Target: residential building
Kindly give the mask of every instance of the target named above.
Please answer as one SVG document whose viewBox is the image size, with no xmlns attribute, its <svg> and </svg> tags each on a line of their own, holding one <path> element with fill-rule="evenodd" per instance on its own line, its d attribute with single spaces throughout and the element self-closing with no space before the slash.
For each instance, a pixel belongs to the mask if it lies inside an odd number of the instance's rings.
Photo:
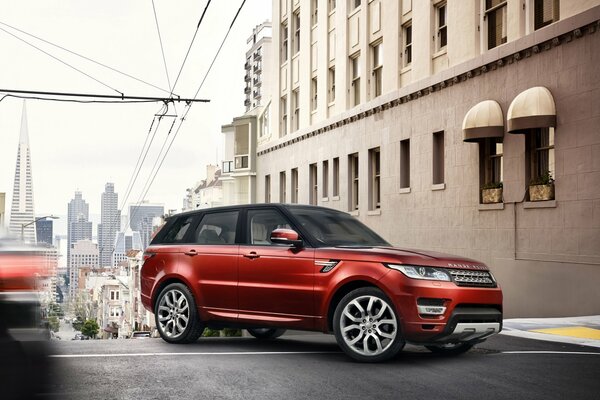
<svg viewBox="0 0 600 400">
<path fill-rule="evenodd" d="M 598 65 L 600 54 L 600 1 L 567 0 L 445 1 L 348 1 L 326 2 L 301 2 L 294 0 L 273 1 L 273 42 L 282 52 L 275 60 L 273 99 L 281 99 L 280 106 L 271 108 L 271 140 L 258 144 L 256 158 L 257 201 L 287 201 L 286 195 L 300 203 L 313 203 L 350 212 L 395 245 L 436 250 L 471 257 L 488 264 L 504 289 L 506 317 L 583 315 L 600 314 L 600 218 L 600 165 L 596 161 L 600 147 L 600 122 Z M 482 189 L 502 185 L 502 195 L 497 203 L 485 204 Z M 547 201 L 538 201 L 529 184 L 549 182 Z M 554 295 L 568 290 L 568 297 Z"/>
<path fill-rule="evenodd" d="M 246 86 L 244 90 L 246 95 L 245 105 L 246 111 L 244 115 L 234 118 L 230 124 L 223 125 L 221 130 L 224 135 L 225 151 L 220 180 L 222 183 L 223 205 L 251 203 L 256 201 L 256 147 L 258 143 L 271 139 L 271 111 L 273 102 L 271 100 L 273 68 L 272 60 L 274 56 L 271 40 L 272 27 L 269 21 L 255 27 L 247 42 L 250 47 L 246 54 L 245 77 Z"/>
<path fill-rule="evenodd" d="M 29 140 L 26 106 L 24 100 L 23 104 L 19 142 L 16 163 L 9 228 L 11 233 L 30 243 L 36 243 L 35 228 L 33 223 L 34 219 L 34 201 L 33 190 L 32 167 Z"/>
<path fill-rule="evenodd" d="M 221 170 L 215 165 L 206 165 L 206 178 L 190 188 L 186 189 L 186 196 L 184 200 L 183 211 L 187 211 L 202 208 L 207 208 L 219 206 L 223 204 L 223 190 L 221 178 Z"/>
<path fill-rule="evenodd" d="M 126 300 L 124 319 L 126 323 L 122 323 L 119 332 L 119 337 L 129 337 L 133 331 L 148 331 L 153 332 L 156 326 L 154 314 L 145 309 L 141 301 L 140 280 L 140 270 L 143 263 L 143 251 L 133 250 L 127 253 L 128 260 L 128 264 L 126 268 L 127 284 L 129 291 L 129 296 Z"/>
<path fill-rule="evenodd" d="M 147 247 L 157 226 L 155 219 L 160 219 L 164 213 L 164 205 L 160 204 L 154 204 L 146 202 L 143 202 L 139 204 L 129 206 L 129 227 L 134 231 L 140 232 L 143 248 Z"/>
<path fill-rule="evenodd" d="M 85 282 L 79 282 L 79 270 L 84 267 L 93 269 L 97 269 L 99 266 L 99 254 L 98 245 L 90 240 L 78 240 L 73 246 L 71 250 L 71 263 L 69 271 L 70 275 L 70 294 L 71 298 L 75 297 L 79 292 L 79 291 L 85 287 Z"/>
<path fill-rule="evenodd" d="M 132 250 L 141 250 L 144 248 L 142 242 L 140 232 L 130 230 L 126 232 L 118 232 L 115 238 L 114 245 L 110 247 L 114 248 L 114 251 L 112 255 L 112 266 L 116 267 L 127 261 L 127 253 Z"/>
<path fill-rule="evenodd" d="M 41 219 L 37 221 L 36 220 L 35 224 L 37 243 L 45 243 L 53 246 L 53 219 Z"/>
<path fill-rule="evenodd" d="M 114 190 L 114 183 L 106 183 L 105 190 L 101 196 L 101 222 L 98 226 L 98 241 L 100 256 L 100 266 L 108 266 L 112 265 L 112 258 L 114 239 L 116 234 L 120 229 L 120 213 L 118 209 L 118 195 Z"/>
</svg>

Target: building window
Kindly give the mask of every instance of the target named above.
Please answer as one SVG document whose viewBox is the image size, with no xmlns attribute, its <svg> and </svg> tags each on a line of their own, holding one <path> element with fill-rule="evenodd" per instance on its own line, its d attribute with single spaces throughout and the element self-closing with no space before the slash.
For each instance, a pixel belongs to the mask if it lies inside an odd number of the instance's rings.
<svg viewBox="0 0 600 400">
<path fill-rule="evenodd" d="M 288 33 L 289 35 L 287 21 L 285 21 L 281 26 L 281 36 L 282 40 L 281 49 L 281 63 L 287 62 L 288 58 Z"/>
<path fill-rule="evenodd" d="M 317 91 L 318 87 L 317 82 L 317 77 L 313 77 L 311 81 L 311 111 L 315 111 L 317 108 Z"/>
<path fill-rule="evenodd" d="M 281 136 L 285 136 L 287 133 L 287 98 L 288 97 L 284 96 L 281 99 L 281 116 L 282 114 L 281 123 L 281 127 L 280 132 L 281 130 Z"/>
<path fill-rule="evenodd" d="M 119 300 L 119 291 L 110 291 L 110 300 Z"/>
<path fill-rule="evenodd" d="M 405 139 L 400 142 L 400 188 L 410 188 L 410 139 Z"/>
<path fill-rule="evenodd" d="M 332 195 L 335 197 L 339 196 L 339 158 L 337 157 L 333 159 L 333 180 Z"/>
<path fill-rule="evenodd" d="M 336 76 L 335 71 L 335 67 L 330 67 L 329 70 L 329 80 L 328 85 L 329 83 L 328 90 L 328 102 L 331 103 L 335 101 L 335 78 Z"/>
<path fill-rule="evenodd" d="M 486 0 L 486 6 L 485 17 L 487 20 L 487 30 L 488 50 L 507 42 L 507 0 Z"/>
<path fill-rule="evenodd" d="M 410 22 L 403 26 L 404 46 L 403 53 L 404 57 L 403 66 L 405 67 L 411 65 L 412 61 L 412 23 Z"/>
<path fill-rule="evenodd" d="M 440 184 L 444 183 L 444 132 L 440 131 L 433 134 L 433 184 Z"/>
<path fill-rule="evenodd" d="M 268 136 L 270 133 L 270 120 L 269 122 L 270 114 L 270 106 L 267 106 L 264 111 L 260 119 L 261 122 L 260 127 L 260 135 L 261 137 Z"/>
<path fill-rule="evenodd" d="M 447 6 L 445 2 L 435 6 L 436 22 L 436 51 L 439 51 L 445 48 L 447 44 Z"/>
<path fill-rule="evenodd" d="M 554 130 L 554 128 L 545 128 L 533 129 L 527 136 L 527 153 L 529 170 L 527 176 L 530 182 L 540 181 L 547 177 L 555 177 Z"/>
<path fill-rule="evenodd" d="M 280 203 L 285 203 L 286 201 L 286 183 L 287 185 L 286 178 L 286 173 L 285 171 L 281 171 L 279 175 L 279 186 L 280 184 L 279 193 L 279 199 Z"/>
<path fill-rule="evenodd" d="M 299 113 L 300 109 L 299 98 L 299 89 L 297 89 L 292 92 L 292 105 L 294 110 L 293 113 L 293 130 L 295 131 L 299 129 Z"/>
<path fill-rule="evenodd" d="M 328 198 L 328 189 L 329 165 L 327 160 L 324 160 L 322 164 L 322 197 L 326 198 L 327 196 Z"/>
<path fill-rule="evenodd" d="M 336 0 L 328 0 L 328 11 L 329 13 L 333 12 L 336 8 Z"/>
<path fill-rule="evenodd" d="M 379 209 L 380 207 L 381 190 L 380 183 L 380 148 L 369 149 L 369 192 L 370 196 L 369 203 L 369 209 L 372 210 Z"/>
<path fill-rule="evenodd" d="M 295 168 L 291 170 L 291 183 L 292 187 L 291 196 L 291 203 L 298 203 L 298 183 L 299 185 L 298 178 L 298 170 L 299 169 Z"/>
<path fill-rule="evenodd" d="M 382 92 L 382 71 L 383 65 L 382 42 L 371 46 L 372 58 L 372 69 L 373 85 L 373 89 L 374 97 L 380 96 Z"/>
<path fill-rule="evenodd" d="M 349 211 L 358 210 L 359 206 L 359 160 L 358 153 L 355 153 L 348 156 L 349 195 Z"/>
<path fill-rule="evenodd" d="M 311 21 L 311 25 L 313 26 L 317 25 L 318 21 L 318 4 L 319 0 L 312 0 L 312 4 Z"/>
<path fill-rule="evenodd" d="M 358 54 L 350 58 L 351 63 L 351 67 L 352 79 L 351 83 L 352 89 L 352 106 L 356 106 L 356 105 L 360 104 L 360 58 Z"/>
<path fill-rule="evenodd" d="M 559 0 L 534 0 L 534 28 L 535 30 L 539 29 L 559 20 Z"/>
<path fill-rule="evenodd" d="M 494 140 L 486 139 L 480 145 L 480 181 L 481 185 L 500 184 L 503 180 L 503 164 L 502 160 L 503 152 L 503 143 L 499 143 Z"/>
<path fill-rule="evenodd" d="M 271 179 L 270 175 L 266 175 L 265 178 L 265 203 L 270 203 L 271 201 Z"/>
<path fill-rule="evenodd" d="M 294 14 L 294 32 L 293 51 L 294 55 L 298 53 L 300 50 L 300 10 L 297 10 Z"/>
<path fill-rule="evenodd" d="M 361 0 L 349 0 L 349 9 L 350 11 L 354 11 L 356 8 L 360 7 L 361 3 Z"/>
<path fill-rule="evenodd" d="M 309 165 L 309 181 L 310 193 L 310 197 L 309 201 L 311 205 L 317 205 L 318 194 L 317 171 L 317 164 L 315 163 Z"/>
</svg>

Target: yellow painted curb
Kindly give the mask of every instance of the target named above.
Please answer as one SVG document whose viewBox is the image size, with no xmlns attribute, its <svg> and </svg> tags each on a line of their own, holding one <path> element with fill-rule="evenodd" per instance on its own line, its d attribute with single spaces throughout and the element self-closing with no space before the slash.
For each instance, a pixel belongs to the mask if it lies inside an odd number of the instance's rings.
<svg viewBox="0 0 600 400">
<path fill-rule="evenodd" d="M 549 334 L 574 337 L 580 338 L 600 340 L 600 330 L 586 327 L 563 327 L 561 328 L 553 328 L 533 330 L 529 332 L 535 332 Z"/>
</svg>

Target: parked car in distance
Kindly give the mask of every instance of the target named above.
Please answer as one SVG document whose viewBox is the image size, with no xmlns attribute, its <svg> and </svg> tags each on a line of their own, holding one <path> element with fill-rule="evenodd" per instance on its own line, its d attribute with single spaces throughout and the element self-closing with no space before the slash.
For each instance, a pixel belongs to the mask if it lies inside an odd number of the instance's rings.
<svg viewBox="0 0 600 400">
<path fill-rule="evenodd" d="M 86 336 L 81 333 L 76 333 L 74 337 L 70 340 L 89 340 L 89 337 Z"/>
<path fill-rule="evenodd" d="M 131 336 L 131 339 L 142 339 L 151 338 L 151 332 L 149 331 L 134 331 Z"/>
<path fill-rule="evenodd" d="M 262 204 L 204 209 L 176 215 L 169 219 L 145 251 L 141 275 L 141 295 L 144 306 L 154 313 L 159 334 L 168 343 L 189 343 L 197 340 L 205 328 L 218 329 L 227 327 L 248 329 L 253 336 L 262 339 L 276 338 L 289 328 L 333 333 L 342 350 L 355 360 L 366 362 L 384 361 L 395 356 L 407 342 L 425 346 L 435 353 L 460 354 L 502 329 L 502 291 L 486 265 L 471 259 L 428 251 L 394 248 L 377 234 L 347 213 L 321 207 L 283 204 Z"/>
</svg>

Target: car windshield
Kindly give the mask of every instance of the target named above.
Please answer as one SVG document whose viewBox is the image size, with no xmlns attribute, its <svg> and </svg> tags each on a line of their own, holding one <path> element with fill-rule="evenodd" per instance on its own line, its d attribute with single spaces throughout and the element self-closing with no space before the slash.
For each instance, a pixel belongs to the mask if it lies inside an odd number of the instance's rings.
<svg viewBox="0 0 600 400">
<path fill-rule="evenodd" d="M 289 210 L 295 216 L 298 221 L 317 241 L 319 247 L 333 246 L 331 247 L 353 247 L 390 246 L 390 244 L 355 218 L 345 213 L 333 210 L 326 209 L 295 207 L 290 207 Z"/>
</svg>

